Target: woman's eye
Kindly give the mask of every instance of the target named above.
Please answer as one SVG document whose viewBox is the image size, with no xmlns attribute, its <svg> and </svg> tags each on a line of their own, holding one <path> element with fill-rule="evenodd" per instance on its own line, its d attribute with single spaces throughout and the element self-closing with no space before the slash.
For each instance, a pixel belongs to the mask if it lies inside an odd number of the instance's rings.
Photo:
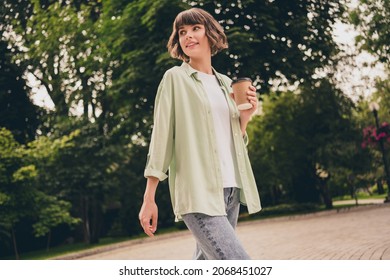
<svg viewBox="0 0 390 280">
<path fill-rule="evenodd" d="M 196 26 L 192 29 L 195 31 L 201 28 L 198 26 Z"/>
<path fill-rule="evenodd" d="M 179 31 L 179 35 L 183 36 L 184 34 L 185 36 L 185 32 L 186 31 L 183 30 Z"/>
</svg>

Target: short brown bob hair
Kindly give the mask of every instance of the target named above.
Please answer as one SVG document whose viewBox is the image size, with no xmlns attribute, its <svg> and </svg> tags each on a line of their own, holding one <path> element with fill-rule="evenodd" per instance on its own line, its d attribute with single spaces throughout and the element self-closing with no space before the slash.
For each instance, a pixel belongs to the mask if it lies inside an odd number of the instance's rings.
<svg viewBox="0 0 390 280">
<path fill-rule="evenodd" d="M 221 25 L 216 21 L 214 17 L 204 10 L 197 8 L 192 8 L 181 12 L 177 15 L 173 24 L 173 29 L 167 45 L 168 50 L 171 56 L 171 57 L 180 59 L 187 62 L 189 61 L 189 57 L 185 54 L 180 46 L 179 39 L 178 31 L 182 26 L 186 25 L 190 25 L 201 24 L 205 26 L 205 31 L 208 38 L 211 50 L 211 54 L 214 55 L 220 51 L 228 47 L 227 38 Z"/>
</svg>

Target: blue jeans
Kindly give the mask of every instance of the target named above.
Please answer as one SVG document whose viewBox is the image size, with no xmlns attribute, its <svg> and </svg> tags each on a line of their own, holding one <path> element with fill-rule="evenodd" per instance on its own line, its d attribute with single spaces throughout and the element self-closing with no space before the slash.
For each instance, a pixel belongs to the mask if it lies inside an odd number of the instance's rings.
<svg viewBox="0 0 390 280">
<path fill-rule="evenodd" d="M 184 222 L 194 236 L 197 242 L 196 249 L 193 259 L 220 260 L 246 260 L 251 258 L 249 256 L 245 251 L 242 245 L 238 239 L 235 232 L 239 211 L 240 204 L 239 199 L 239 188 L 225 188 L 224 193 L 225 205 L 227 216 L 210 216 L 200 213 L 190 213 L 182 216 Z"/>
</svg>

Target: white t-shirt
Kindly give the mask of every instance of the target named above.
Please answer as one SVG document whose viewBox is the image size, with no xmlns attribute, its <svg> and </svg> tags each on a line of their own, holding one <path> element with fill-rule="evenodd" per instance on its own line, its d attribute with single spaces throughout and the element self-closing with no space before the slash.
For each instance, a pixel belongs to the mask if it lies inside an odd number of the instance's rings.
<svg viewBox="0 0 390 280">
<path fill-rule="evenodd" d="M 216 77 L 202 72 L 198 72 L 198 77 L 201 81 L 207 94 L 209 101 L 210 101 L 213 118 L 218 150 L 221 166 L 221 170 L 224 188 L 233 187 L 238 187 L 235 176 L 234 162 L 232 157 L 234 153 L 234 150 L 231 128 L 229 108 L 228 107 L 227 101 Z"/>
</svg>

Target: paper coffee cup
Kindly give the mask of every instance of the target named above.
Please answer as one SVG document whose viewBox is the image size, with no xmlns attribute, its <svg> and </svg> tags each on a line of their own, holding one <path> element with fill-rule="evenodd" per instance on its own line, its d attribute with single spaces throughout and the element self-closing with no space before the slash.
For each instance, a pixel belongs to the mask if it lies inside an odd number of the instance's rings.
<svg viewBox="0 0 390 280">
<path fill-rule="evenodd" d="M 249 103 L 247 96 L 247 91 L 249 90 L 249 86 L 253 84 L 251 79 L 246 77 L 241 77 L 243 78 L 238 78 L 233 80 L 231 86 L 234 94 L 234 98 L 236 103 L 239 110 L 245 110 L 249 109 L 253 107 L 251 103 Z"/>
</svg>

